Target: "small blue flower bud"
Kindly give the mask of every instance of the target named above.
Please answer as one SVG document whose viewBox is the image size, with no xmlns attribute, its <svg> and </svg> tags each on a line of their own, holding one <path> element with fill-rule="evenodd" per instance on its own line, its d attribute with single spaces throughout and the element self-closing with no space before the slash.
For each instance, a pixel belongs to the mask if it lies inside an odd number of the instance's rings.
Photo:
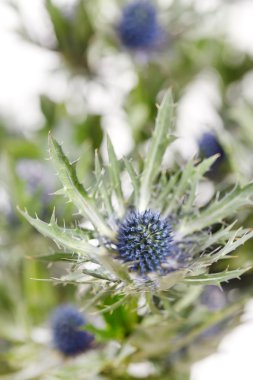
<svg viewBox="0 0 253 380">
<path fill-rule="evenodd" d="M 84 317 L 78 310 L 73 307 L 69 305 L 64 305 L 55 309 L 54 314 L 53 312 L 51 323 L 53 344 L 56 349 L 66 356 L 73 356 L 81 353 L 91 348 L 91 344 L 93 340 L 93 335 L 83 330 L 82 329 L 86 322 Z"/>
<path fill-rule="evenodd" d="M 156 10 L 152 4 L 148 1 L 144 0 L 138 0 L 133 2 L 128 5 L 123 9 L 122 18 L 118 26 L 118 33 L 121 41 L 124 46 L 131 49 L 140 50 L 145 50 L 154 48 L 159 42 L 164 33 L 158 23 L 157 18 Z"/>
<path fill-rule="evenodd" d="M 225 153 L 220 143 L 217 138 L 213 133 L 209 132 L 205 132 L 201 137 L 198 142 L 199 149 L 202 156 L 206 158 L 208 158 L 216 154 L 220 155 L 214 163 L 211 169 L 217 169 L 225 157 Z"/>
</svg>

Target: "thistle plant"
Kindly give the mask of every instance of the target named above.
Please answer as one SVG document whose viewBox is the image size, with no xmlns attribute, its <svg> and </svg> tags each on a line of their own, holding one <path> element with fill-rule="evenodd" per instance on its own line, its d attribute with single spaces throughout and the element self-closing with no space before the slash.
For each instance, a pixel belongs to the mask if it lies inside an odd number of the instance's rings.
<svg viewBox="0 0 253 380">
<path fill-rule="evenodd" d="M 242 311 L 246 295 L 211 311 L 203 308 L 202 293 L 208 285 L 220 286 L 231 279 L 240 277 L 249 267 L 215 272 L 214 264 L 229 257 L 237 249 L 253 236 L 253 231 L 237 225 L 234 218 L 240 208 L 252 206 L 253 183 L 241 187 L 237 186 L 224 194 L 215 196 L 209 203 L 199 206 L 199 185 L 217 158 L 213 156 L 199 162 L 194 158 L 185 165 L 172 172 L 168 171 L 163 160 L 166 150 L 174 142 L 175 108 L 171 92 L 167 91 L 159 107 L 153 135 L 140 160 L 134 161 L 128 158 L 117 159 L 111 140 L 107 136 L 108 164 L 102 164 L 99 154 L 95 152 L 95 166 L 93 183 L 86 186 L 80 182 L 75 169 L 75 163 L 71 164 L 56 140 L 49 134 L 49 153 L 62 186 L 56 193 L 64 196 L 77 207 L 78 215 L 72 226 L 58 225 L 55 210 L 49 223 L 30 216 L 27 211 L 21 211 L 25 218 L 41 233 L 54 241 L 60 250 L 47 255 L 48 262 L 64 261 L 70 263 L 65 274 L 51 279 L 53 283 L 74 284 L 80 289 L 81 303 L 86 310 L 102 313 L 107 324 L 104 328 L 89 327 L 96 338 L 107 343 L 114 339 L 118 340 L 119 347 L 105 373 L 110 373 L 109 378 L 120 378 L 126 373 L 131 362 L 150 360 L 158 363 L 156 374 L 160 379 L 175 368 L 187 350 L 195 344 L 201 347 L 203 333 L 220 322 L 230 320 L 223 325 L 222 334 L 228 328 L 238 322 L 238 317 Z M 120 334 L 115 334 L 119 327 Z"/>
</svg>

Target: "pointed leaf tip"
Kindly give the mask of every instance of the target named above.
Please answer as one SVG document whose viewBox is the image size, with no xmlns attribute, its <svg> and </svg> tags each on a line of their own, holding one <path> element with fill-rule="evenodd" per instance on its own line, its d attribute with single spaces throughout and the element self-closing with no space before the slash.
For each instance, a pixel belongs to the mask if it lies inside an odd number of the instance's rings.
<svg viewBox="0 0 253 380">
<path fill-rule="evenodd" d="M 170 142 L 174 140 L 172 137 L 172 133 L 174 125 L 174 114 L 175 108 L 171 90 L 168 90 L 165 94 L 162 101 L 160 106 L 158 107 L 158 111 L 155 125 L 155 129 L 151 138 L 150 145 L 146 158 L 145 157 L 144 167 L 141 179 L 140 197 L 139 204 L 139 210 L 142 211 L 146 209 L 148 205 L 150 198 L 153 184 L 155 180 L 160 169 L 164 154 Z"/>
<path fill-rule="evenodd" d="M 78 180 L 74 166 L 71 165 L 67 157 L 64 153 L 62 148 L 56 140 L 50 135 L 49 140 L 49 146 L 51 158 L 58 174 L 58 177 L 62 184 L 63 185 L 64 193 L 69 199 L 76 207 L 78 211 L 88 219 L 89 219 L 96 229 L 103 235 L 112 238 L 114 237 L 113 231 L 109 228 L 98 211 L 94 202 L 80 182 Z"/>
<path fill-rule="evenodd" d="M 112 189 L 113 189 L 117 198 L 119 209 L 119 213 L 121 217 L 124 213 L 125 208 L 124 204 L 124 200 L 121 181 L 121 172 L 120 163 L 118 159 L 117 158 L 114 148 L 109 136 L 107 134 L 106 138 L 107 140 L 108 160 L 109 158 L 108 167 L 109 173 L 111 180 L 112 185 Z"/>
</svg>

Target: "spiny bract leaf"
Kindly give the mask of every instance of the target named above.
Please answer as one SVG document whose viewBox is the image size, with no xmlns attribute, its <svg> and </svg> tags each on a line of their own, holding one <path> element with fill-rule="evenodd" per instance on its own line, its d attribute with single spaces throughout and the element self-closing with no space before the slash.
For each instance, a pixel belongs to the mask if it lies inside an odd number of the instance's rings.
<svg viewBox="0 0 253 380">
<path fill-rule="evenodd" d="M 49 148 L 50 154 L 54 164 L 57 171 L 57 174 L 63 186 L 64 193 L 77 208 L 80 213 L 86 217 L 92 222 L 94 226 L 101 234 L 112 238 L 114 235 L 112 231 L 106 224 L 100 215 L 94 204 L 94 201 L 90 198 L 82 185 L 78 181 L 74 167 L 70 164 L 61 147 L 53 137 L 49 133 Z"/>
<path fill-rule="evenodd" d="M 105 173 L 104 168 L 102 168 L 97 150 L 95 153 L 95 174 L 97 182 L 98 191 L 104 203 L 107 212 L 110 216 L 113 212 L 113 208 L 112 207 L 110 195 L 105 180 Z"/>
<path fill-rule="evenodd" d="M 182 209 L 183 213 L 188 214 L 194 204 L 196 196 L 196 189 L 199 182 L 204 175 L 210 168 L 217 158 L 217 155 L 211 157 L 204 160 L 196 165 L 196 159 L 194 158 L 190 160 L 182 170 L 182 174 L 178 180 L 178 172 L 171 178 L 176 178 L 177 182 L 173 188 L 173 192 L 170 197 L 167 197 L 164 202 L 164 207 L 165 209 L 164 214 L 167 215 L 176 210 L 178 206 L 182 201 L 183 197 L 187 194 L 187 200 Z"/>
<path fill-rule="evenodd" d="M 139 210 L 143 211 L 147 208 L 150 198 L 152 185 L 159 172 L 163 156 L 168 146 L 170 139 L 172 140 L 172 136 L 168 135 L 172 132 L 174 119 L 174 104 L 172 94 L 170 90 L 169 90 L 164 97 L 160 106 L 159 105 L 158 113 L 156 121 L 155 128 L 147 154 L 145 161 L 143 172 L 141 178 L 140 196 L 139 205 Z"/>
<path fill-rule="evenodd" d="M 253 183 L 251 183 L 242 188 L 237 187 L 230 192 L 230 193 L 219 200 L 215 200 L 212 204 L 207 207 L 192 219 L 189 221 L 184 221 L 181 225 L 179 229 L 180 234 L 184 236 L 203 229 L 213 224 L 217 223 L 222 222 L 222 220 L 236 213 L 239 208 L 253 203 L 252 199 L 253 195 Z"/>
<path fill-rule="evenodd" d="M 111 178 L 112 187 L 116 195 L 118 203 L 120 216 L 123 216 L 125 207 L 124 206 L 124 201 L 121 182 L 120 164 L 116 156 L 113 146 L 109 137 L 108 135 L 107 137 L 107 145 L 109 161 L 108 165 L 110 178 Z"/>
<path fill-rule="evenodd" d="M 202 275 L 189 277 L 184 279 L 184 282 L 193 285 L 220 285 L 220 283 L 228 281 L 235 278 L 239 278 L 242 274 L 249 270 L 251 268 L 247 268 L 245 269 L 240 269 L 209 274 L 204 274 Z"/>
<path fill-rule="evenodd" d="M 19 210 L 23 216 L 27 219 L 29 223 L 35 227 L 40 233 L 47 237 L 51 238 L 58 246 L 67 248 L 73 250 L 73 252 L 80 254 L 83 257 L 87 257 L 96 261 L 97 263 L 99 260 L 99 249 L 83 240 L 77 239 L 75 237 L 70 230 L 65 229 L 58 226 L 55 219 L 54 214 L 52 216 L 49 224 L 42 221 L 38 218 L 33 218 L 26 212 Z"/>
<path fill-rule="evenodd" d="M 239 230 L 230 232 L 230 236 L 227 242 L 224 247 L 223 247 L 217 252 L 213 254 L 208 257 L 208 255 L 206 256 L 207 260 L 210 258 L 209 265 L 218 261 L 224 258 L 226 258 L 229 253 L 234 251 L 239 247 L 242 245 L 247 241 L 253 237 L 253 232 L 252 230 L 248 230 L 239 229 Z M 205 259 L 205 257 L 202 258 Z"/>
</svg>

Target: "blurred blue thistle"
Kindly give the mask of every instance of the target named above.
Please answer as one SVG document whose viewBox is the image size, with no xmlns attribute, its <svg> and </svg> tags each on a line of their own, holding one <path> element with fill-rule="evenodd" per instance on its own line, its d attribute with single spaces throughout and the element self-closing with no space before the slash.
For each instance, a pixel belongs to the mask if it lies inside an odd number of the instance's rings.
<svg viewBox="0 0 253 380">
<path fill-rule="evenodd" d="M 123 9 L 122 16 L 121 20 L 118 26 L 118 33 L 121 41 L 124 46 L 130 49 L 137 50 L 145 50 L 154 49 L 158 45 L 163 35 L 163 31 L 158 22 L 157 17 L 157 13 L 155 7 L 148 1 L 142 0 L 138 0 L 129 4 Z"/>
<path fill-rule="evenodd" d="M 219 154 L 219 156 L 213 164 L 211 168 L 211 170 L 217 170 L 225 158 L 225 152 L 219 141 L 214 133 L 210 132 L 207 132 L 203 133 L 198 142 L 199 149 L 201 154 L 204 158 L 208 158 L 214 156 L 214 155 Z"/>
<path fill-rule="evenodd" d="M 54 313 L 53 313 L 51 322 L 53 343 L 55 348 L 59 351 L 66 356 L 73 356 L 81 353 L 91 348 L 91 344 L 93 340 L 93 336 L 86 331 L 82 330 L 83 327 L 86 323 L 85 319 L 81 313 L 77 309 L 72 306 L 68 305 L 62 305 L 55 309 Z"/>
</svg>

